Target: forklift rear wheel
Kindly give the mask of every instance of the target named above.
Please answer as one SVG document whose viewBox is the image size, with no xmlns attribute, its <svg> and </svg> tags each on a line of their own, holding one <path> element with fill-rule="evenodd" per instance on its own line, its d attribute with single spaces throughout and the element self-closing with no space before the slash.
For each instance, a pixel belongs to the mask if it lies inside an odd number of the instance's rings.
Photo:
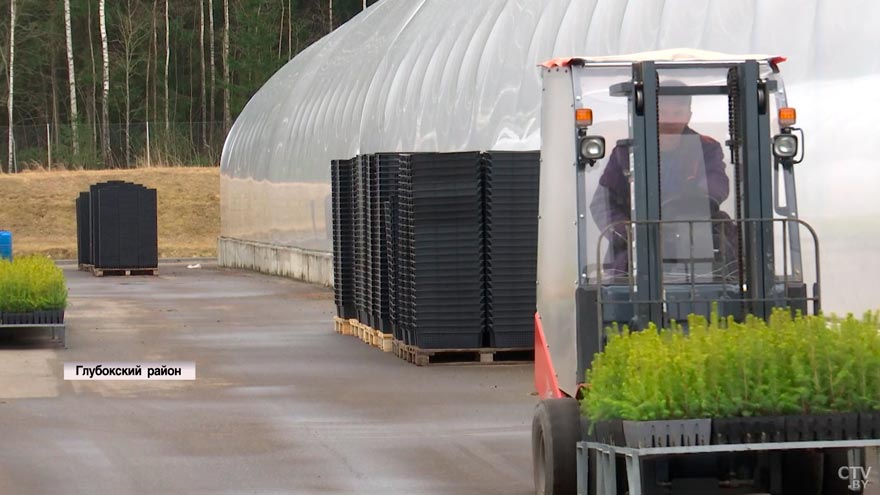
<svg viewBox="0 0 880 495">
<path fill-rule="evenodd" d="M 574 398 L 544 399 L 536 407 L 532 428 L 532 442 L 535 491 L 537 495 L 554 495 L 575 494 L 577 486 L 576 445 L 580 438 L 580 416 L 578 403 Z"/>
</svg>

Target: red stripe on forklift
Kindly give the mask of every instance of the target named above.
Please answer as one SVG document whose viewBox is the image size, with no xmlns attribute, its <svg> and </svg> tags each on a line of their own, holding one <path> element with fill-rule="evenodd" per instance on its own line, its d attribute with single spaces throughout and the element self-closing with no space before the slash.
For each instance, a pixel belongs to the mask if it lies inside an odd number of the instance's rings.
<svg viewBox="0 0 880 495">
<path fill-rule="evenodd" d="M 535 318 L 535 366 L 534 370 L 535 386 L 536 391 L 542 399 L 555 398 L 562 398 L 564 395 L 559 388 L 557 376 L 555 372 L 542 326 L 540 315 L 536 311 Z"/>
</svg>

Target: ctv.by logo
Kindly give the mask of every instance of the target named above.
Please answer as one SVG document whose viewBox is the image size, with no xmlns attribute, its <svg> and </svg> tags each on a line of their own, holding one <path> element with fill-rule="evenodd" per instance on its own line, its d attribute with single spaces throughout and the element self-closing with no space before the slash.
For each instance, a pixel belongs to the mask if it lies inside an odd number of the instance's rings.
<svg viewBox="0 0 880 495">
<path fill-rule="evenodd" d="M 857 491 L 866 488 L 869 482 L 869 478 L 871 473 L 872 467 L 864 468 L 860 466 L 843 466 L 839 468 L 838 473 L 841 480 L 849 480 L 848 488 L 853 491 Z"/>
</svg>

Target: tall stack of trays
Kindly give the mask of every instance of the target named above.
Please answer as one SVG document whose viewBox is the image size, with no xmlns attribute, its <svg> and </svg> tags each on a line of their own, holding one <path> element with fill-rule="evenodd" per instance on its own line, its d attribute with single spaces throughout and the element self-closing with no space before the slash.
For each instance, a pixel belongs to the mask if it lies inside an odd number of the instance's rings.
<svg viewBox="0 0 880 495">
<path fill-rule="evenodd" d="M 398 252 L 398 195 L 396 190 L 384 205 L 385 233 L 387 252 L 386 260 L 387 276 L 388 328 L 385 330 L 391 332 L 394 338 L 400 341 L 404 340 L 399 313 L 399 295 L 400 291 L 398 277 L 400 259 Z M 397 176 L 394 181 L 397 185 Z M 400 162 L 397 160 L 398 167 Z"/>
<path fill-rule="evenodd" d="M 391 320 L 391 272 L 396 261 L 392 255 L 390 246 L 393 241 L 388 238 L 390 218 L 389 211 L 391 204 L 396 203 L 397 183 L 399 168 L 399 154 L 377 154 L 372 156 L 373 168 L 375 177 L 372 206 L 372 238 L 373 262 L 372 266 L 373 280 L 373 314 L 375 327 L 384 334 L 394 334 Z"/>
<path fill-rule="evenodd" d="M 499 348 L 532 348 L 534 339 L 539 153 L 535 152 L 382 153 L 331 162 L 335 300 L 339 318 L 351 318 L 407 344 L 426 349 L 465 349 L 489 346 Z"/>
<path fill-rule="evenodd" d="M 361 157 L 352 158 L 352 200 L 354 207 L 353 239 L 354 243 L 354 298 L 357 320 L 366 324 L 366 316 L 364 310 L 365 294 L 364 296 L 366 269 L 365 228 L 364 230 L 365 210 L 363 192 L 363 186 L 364 182 L 362 178 Z"/>
<path fill-rule="evenodd" d="M 77 241 L 78 265 L 92 265 L 91 253 L 90 200 L 90 192 L 81 192 L 79 196 L 76 200 Z"/>
<path fill-rule="evenodd" d="M 365 211 L 366 249 L 365 268 L 366 272 L 365 287 L 365 311 L 367 315 L 366 324 L 372 328 L 378 328 L 379 310 L 378 299 L 379 271 L 379 261 L 377 252 L 379 248 L 378 215 L 378 177 L 376 160 L 374 155 L 362 155 L 361 159 L 365 168 L 365 182 L 364 189 L 366 213 Z"/>
<path fill-rule="evenodd" d="M 395 302 L 393 316 L 395 338 L 407 344 L 413 344 L 413 326 L 411 300 L 412 272 L 412 210 L 410 206 L 412 202 L 412 189 L 411 166 L 412 155 L 401 155 L 399 159 L 398 180 L 398 187 L 395 205 L 395 213 L 392 217 L 393 225 L 393 260 L 395 267 L 393 278 Z"/>
<path fill-rule="evenodd" d="M 81 236 L 85 238 L 85 230 L 88 229 L 88 244 L 80 238 L 78 248 L 87 251 L 78 253 L 78 259 L 83 260 L 88 259 L 89 263 L 97 268 L 108 269 L 155 269 L 158 265 L 157 191 L 140 185 L 121 181 L 111 181 L 90 186 L 88 197 L 88 215 L 83 211 L 76 216 L 84 223 L 77 226 Z M 85 197 L 80 195 L 78 208 L 84 208 Z"/>
<path fill-rule="evenodd" d="M 404 249 L 400 257 L 401 273 L 399 277 L 405 279 L 404 304 L 407 308 L 404 329 L 406 342 L 421 348 L 465 349 L 482 347 L 484 343 L 483 320 L 483 244 L 481 168 L 480 154 L 476 152 L 414 154 L 400 164 L 400 208 Z"/>
<path fill-rule="evenodd" d="M 354 298 L 354 278 L 355 274 L 354 261 L 354 208 L 352 202 L 352 186 L 353 160 L 334 160 L 331 165 L 333 251 L 334 285 L 335 289 L 334 296 L 338 317 L 348 319 L 357 317 Z"/>
<path fill-rule="evenodd" d="M 373 170 L 372 157 L 368 155 L 362 155 L 358 157 L 361 168 L 362 205 L 364 209 L 362 218 L 364 235 L 363 244 L 363 266 L 364 270 L 363 293 L 363 312 L 365 316 L 361 321 L 370 327 L 374 327 L 373 294 L 373 226 L 372 218 L 373 202 Z"/>
<path fill-rule="evenodd" d="M 499 348 L 528 348 L 534 346 L 534 316 L 536 309 L 536 286 L 538 207 L 539 152 L 491 152 L 483 154 L 484 172 L 485 271 L 486 285 L 485 297 L 486 325 L 491 347 Z"/>
</svg>

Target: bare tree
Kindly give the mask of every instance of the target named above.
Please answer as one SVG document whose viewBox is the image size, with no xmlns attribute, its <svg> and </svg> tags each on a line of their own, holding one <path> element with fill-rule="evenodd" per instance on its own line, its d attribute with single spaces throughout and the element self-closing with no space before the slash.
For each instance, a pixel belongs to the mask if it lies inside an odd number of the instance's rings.
<svg viewBox="0 0 880 495">
<path fill-rule="evenodd" d="M 288 11 L 287 22 L 287 31 L 288 53 L 287 60 L 290 60 L 292 57 L 292 0 L 288 0 L 288 6 L 287 13 Z"/>
<path fill-rule="evenodd" d="M 76 85 L 75 70 L 73 54 L 71 21 L 70 4 L 70 0 L 64 0 L 65 22 L 66 41 L 70 99 L 70 120 L 72 139 L 72 146 L 74 157 L 79 156 L 78 130 L 77 128 L 78 114 L 77 108 Z"/>
<path fill-rule="evenodd" d="M 166 132 L 170 131 L 169 100 L 169 76 L 170 54 L 170 44 L 169 15 L 169 4 L 170 0 L 165 0 L 165 56 L 164 79 L 164 106 L 165 128 Z"/>
<path fill-rule="evenodd" d="M 333 0 L 329 0 L 329 28 L 328 32 L 332 32 L 333 30 Z"/>
<path fill-rule="evenodd" d="M 200 0 L 200 12 L 199 16 L 200 24 L 199 38 L 200 58 L 201 83 L 200 88 L 200 94 L 202 130 L 201 135 L 202 143 L 203 147 L 207 149 L 208 145 L 207 140 L 207 123 L 206 78 L 205 53 L 205 20 L 204 9 L 205 7 L 204 0 Z"/>
<path fill-rule="evenodd" d="M 152 61 L 153 51 L 153 42 L 156 37 L 156 33 L 155 10 L 156 0 L 154 0 L 153 7 L 150 14 L 151 20 L 151 34 L 150 43 L 148 43 L 147 50 L 145 74 L 145 86 L 144 90 L 145 110 L 144 114 L 146 122 L 150 120 L 150 97 Z"/>
<path fill-rule="evenodd" d="M 61 134 L 60 129 L 58 105 L 58 81 L 56 77 L 51 77 L 51 109 L 49 113 L 51 114 L 51 127 L 56 144 L 58 142 L 58 138 Z M 56 74 L 56 61 L 54 57 L 51 58 L 51 74 Z"/>
<path fill-rule="evenodd" d="M 285 15 L 285 1 L 281 0 L 281 7 L 280 26 L 278 36 L 277 58 L 281 59 L 282 50 L 283 46 L 283 38 L 285 22 L 284 13 Z"/>
<path fill-rule="evenodd" d="M 102 153 L 105 164 L 111 164 L 109 122 L 109 94 L 110 88 L 109 65 L 109 53 L 106 27 L 105 4 L 105 0 L 99 0 L 99 20 L 102 48 L 103 66 L 102 107 Z"/>
<path fill-rule="evenodd" d="M 95 60 L 94 49 L 92 41 L 92 29 L 91 6 L 91 2 L 88 2 L 88 20 L 87 24 L 88 28 L 88 40 L 90 55 L 92 73 L 91 96 L 92 133 L 92 150 L 97 149 L 97 140 L 98 132 L 97 123 L 99 119 L 97 117 L 97 100 L 96 87 L 95 83 L 97 80 L 96 65 Z"/>
<path fill-rule="evenodd" d="M 223 49 L 223 66 L 224 88 L 223 92 L 224 104 L 223 113 L 224 129 L 227 133 L 231 127 L 230 102 L 230 78 L 229 55 L 229 44 L 230 34 L 229 9 L 228 0 L 224 0 L 224 26 Z"/>
<path fill-rule="evenodd" d="M 215 110 L 216 106 L 215 97 L 216 80 L 215 53 L 215 32 L 214 19 L 213 0 L 208 0 L 209 30 L 208 41 L 209 39 L 209 56 L 210 78 L 209 95 L 208 118 L 209 122 L 214 122 L 215 118 Z"/>
<path fill-rule="evenodd" d="M 136 69 L 136 62 L 135 58 L 138 48 L 148 35 L 140 21 L 141 14 L 136 1 L 133 5 L 131 0 L 127 0 L 127 12 L 121 20 L 120 30 L 124 59 L 123 66 L 125 77 L 125 146 L 126 166 L 132 163 L 130 152 L 131 96 L 130 84 L 132 72 Z"/>
<path fill-rule="evenodd" d="M 14 89 L 14 52 L 15 44 L 16 0 L 10 0 L 10 7 L 9 47 L 8 77 L 8 95 L 7 99 L 8 117 L 8 153 L 7 172 L 12 172 L 17 171 L 16 169 L 14 156 L 15 152 L 15 145 L 13 133 L 13 113 L 14 107 L 13 103 Z"/>
</svg>

